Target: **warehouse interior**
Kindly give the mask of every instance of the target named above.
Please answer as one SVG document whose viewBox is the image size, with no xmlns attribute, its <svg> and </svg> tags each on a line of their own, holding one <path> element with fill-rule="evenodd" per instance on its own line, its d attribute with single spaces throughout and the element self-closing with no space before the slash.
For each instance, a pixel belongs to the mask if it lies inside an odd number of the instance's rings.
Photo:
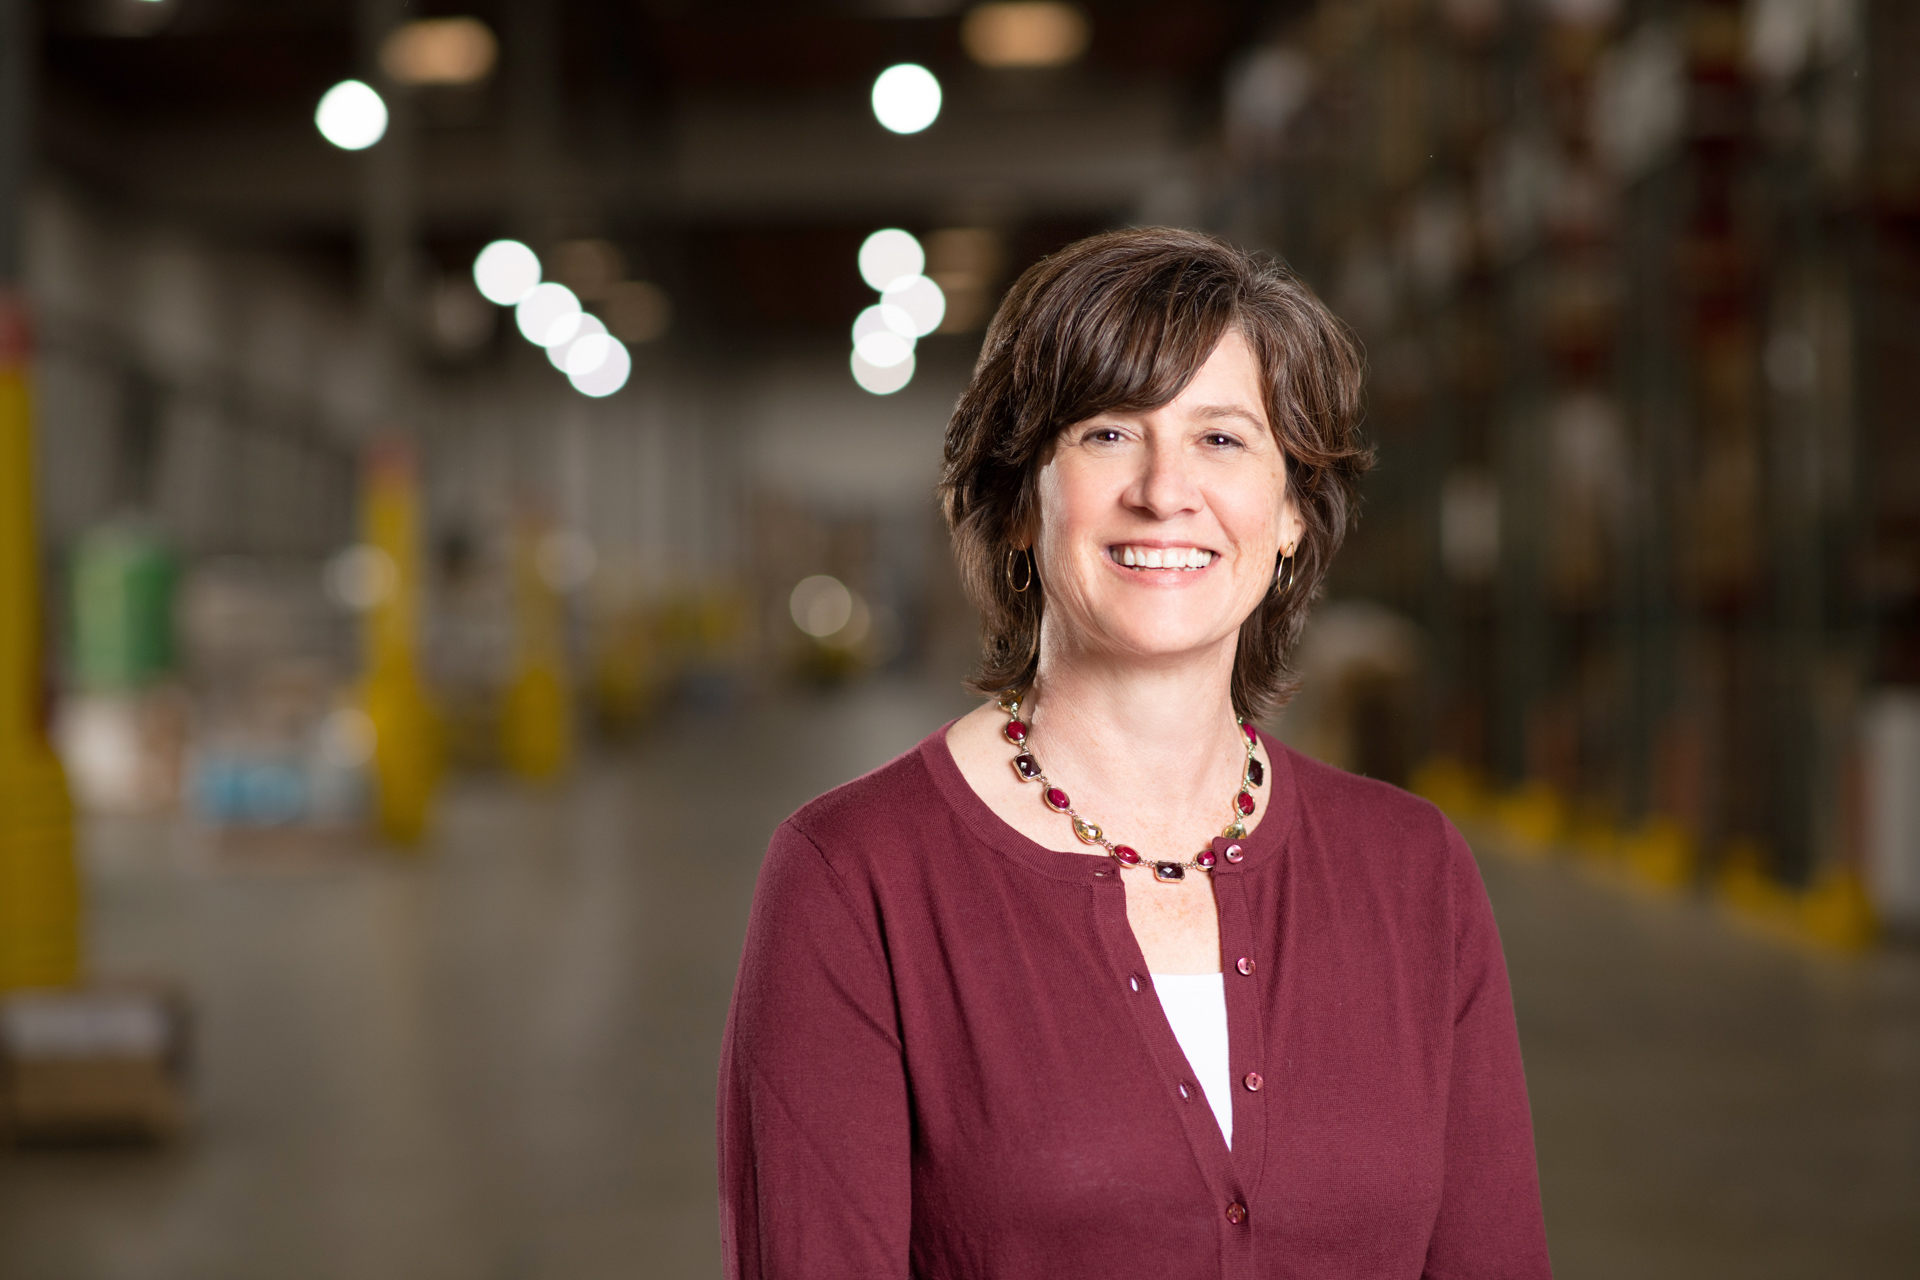
<svg viewBox="0 0 1920 1280">
<path fill-rule="evenodd" d="M 978 635 L 933 497 L 944 428 L 1003 290 L 1022 269 L 1085 235 L 1130 224 L 1191 226 L 1288 262 L 1353 329 L 1368 357 L 1366 503 L 1297 655 L 1304 689 L 1270 728 L 1298 750 L 1433 799 L 1473 843 L 1508 950 L 1555 1268 L 1565 1277 L 1913 1276 L 1920 1253 L 1920 433 L 1920 15 L 1901 0 L 734 0 L 0 0 L 0 1274 L 34 1280 L 718 1277 L 713 1075 L 748 906 L 768 834 L 788 812 L 963 715 Z"/>
</svg>

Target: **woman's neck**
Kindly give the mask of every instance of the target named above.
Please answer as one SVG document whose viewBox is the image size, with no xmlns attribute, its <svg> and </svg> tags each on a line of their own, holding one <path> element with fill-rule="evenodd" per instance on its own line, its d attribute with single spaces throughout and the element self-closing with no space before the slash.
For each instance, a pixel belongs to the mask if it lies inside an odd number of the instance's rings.
<svg viewBox="0 0 1920 1280">
<path fill-rule="evenodd" d="M 1210 810 L 1224 803 L 1221 778 L 1237 774 L 1244 752 L 1231 701 L 1232 647 L 1148 664 L 1049 645 L 1043 639 L 1040 665 L 1026 702 L 1049 769 L 1057 776 L 1078 776 L 1080 787 L 1125 793 L 1135 803 L 1173 819 L 1175 812 L 1197 801 Z"/>
</svg>

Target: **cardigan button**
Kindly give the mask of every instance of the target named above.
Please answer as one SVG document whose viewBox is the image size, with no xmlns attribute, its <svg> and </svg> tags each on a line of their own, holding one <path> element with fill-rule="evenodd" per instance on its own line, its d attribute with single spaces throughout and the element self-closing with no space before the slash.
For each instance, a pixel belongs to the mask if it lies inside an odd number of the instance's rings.
<svg viewBox="0 0 1920 1280">
<path fill-rule="evenodd" d="M 1257 1072 L 1250 1072 L 1244 1078 L 1243 1082 L 1246 1089 L 1251 1092 L 1259 1092 L 1264 1084 L 1263 1077 Z"/>
<path fill-rule="evenodd" d="M 1241 975 L 1250 976 L 1255 972 L 1256 964 L 1252 958 L 1243 956 L 1236 961 L 1235 968 Z"/>
<path fill-rule="evenodd" d="M 1244 1223 L 1247 1217 L 1247 1210 L 1243 1205 L 1237 1202 L 1228 1204 L 1224 1215 L 1231 1224 L 1238 1225 Z"/>
<path fill-rule="evenodd" d="M 1244 849 L 1238 842 L 1227 846 L 1224 852 L 1224 856 L 1229 863 L 1239 863 L 1244 857 Z"/>
</svg>

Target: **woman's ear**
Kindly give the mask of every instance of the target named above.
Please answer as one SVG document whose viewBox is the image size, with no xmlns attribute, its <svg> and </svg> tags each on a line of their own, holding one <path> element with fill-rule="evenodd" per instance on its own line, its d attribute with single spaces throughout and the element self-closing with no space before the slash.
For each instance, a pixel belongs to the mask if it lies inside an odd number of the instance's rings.
<svg viewBox="0 0 1920 1280">
<path fill-rule="evenodd" d="M 1280 548 L 1283 554 L 1295 554 L 1304 538 L 1305 524 L 1294 496 L 1290 484 L 1283 498 L 1280 523 Z"/>
</svg>

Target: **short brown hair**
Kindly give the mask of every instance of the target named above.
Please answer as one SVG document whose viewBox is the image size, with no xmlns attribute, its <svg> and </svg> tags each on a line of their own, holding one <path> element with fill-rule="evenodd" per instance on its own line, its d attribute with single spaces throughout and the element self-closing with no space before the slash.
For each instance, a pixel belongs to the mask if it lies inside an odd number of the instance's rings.
<svg viewBox="0 0 1920 1280">
<path fill-rule="evenodd" d="M 1263 371 L 1268 419 L 1287 460 L 1288 484 L 1305 527 L 1288 592 L 1268 594 L 1241 627 L 1232 681 L 1234 708 L 1249 718 L 1278 710 L 1298 686 L 1287 660 L 1336 552 L 1357 512 L 1359 480 L 1373 461 L 1359 434 L 1363 362 L 1350 332 L 1287 267 L 1195 232 L 1148 227 L 1096 235 L 1064 248 L 1026 270 L 1007 293 L 988 330 L 974 374 L 947 427 L 939 493 L 965 587 L 983 616 L 983 661 L 969 688 L 988 695 L 1029 686 L 1037 669 L 1043 590 L 1015 591 L 1007 571 L 1010 551 L 1037 523 L 1036 481 L 1041 465 L 1061 431 L 1103 411 L 1155 409 L 1178 395 L 1231 327 L 1245 335 Z"/>
</svg>

